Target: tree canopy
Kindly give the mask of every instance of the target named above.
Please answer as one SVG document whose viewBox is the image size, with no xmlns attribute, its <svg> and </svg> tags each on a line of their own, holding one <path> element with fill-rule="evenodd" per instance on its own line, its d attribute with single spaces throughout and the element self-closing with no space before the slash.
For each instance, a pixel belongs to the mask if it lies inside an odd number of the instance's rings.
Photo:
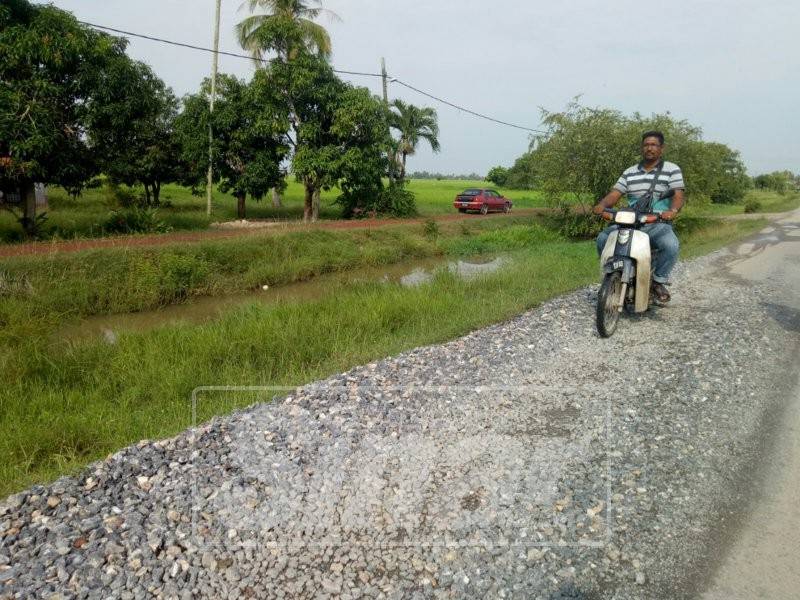
<svg viewBox="0 0 800 600">
<path fill-rule="evenodd" d="M 439 152 L 440 144 L 438 138 L 439 130 L 436 110 L 429 107 L 421 108 L 405 102 L 397 98 L 391 103 L 390 126 L 398 132 L 399 138 L 396 145 L 396 159 L 400 167 L 399 180 L 405 179 L 407 157 L 414 154 L 421 140 L 425 140 L 434 152 Z"/>
<path fill-rule="evenodd" d="M 286 114 L 275 108 L 274 93 L 264 73 L 258 72 L 250 84 L 231 75 L 220 75 L 217 86 L 218 97 L 212 114 L 209 99 L 211 81 L 206 80 L 200 93 L 187 96 L 184 100 L 184 109 L 176 122 L 176 133 L 182 149 L 182 157 L 187 166 L 187 182 L 195 187 L 203 184 L 209 161 L 208 132 L 209 123 L 213 128 L 214 134 L 213 152 L 215 180 L 223 192 L 230 192 L 237 198 L 239 218 L 246 218 L 245 201 L 248 194 L 257 200 L 261 199 L 269 189 L 279 184 L 285 176 L 279 167 L 288 150 L 285 137 L 288 126 Z"/>
<path fill-rule="evenodd" d="M 273 51 L 283 60 L 292 59 L 302 50 L 327 58 L 331 55 L 332 47 L 330 37 L 325 28 L 314 21 L 324 12 L 336 19 L 336 14 L 321 7 L 319 0 L 247 0 L 246 3 L 251 13 L 262 10 L 262 14 L 252 14 L 241 21 L 235 28 L 240 45 L 258 60 L 263 60 L 265 52 Z"/>
<path fill-rule="evenodd" d="M 790 171 L 787 170 L 783 171 L 776 171 L 756 176 L 753 179 L 754 186 L 759 189 L 775 191 L 781 194 L 800 189 L 800 176 L 793 173 Z"/>
<path fill-rule="evenodd" d="M 116 79 L 109 85 L 108 75 L 126 68 L 132 63 L 125 53 L 126 42 L 81 26 L 71 14 L 48 5 L 34 5 L 24 0 L 11 0 L 0 7 L 0 155 L 10 158 L 0 166 L 0 178 L 16 182 L 35 181 L 58 184 L 75 177 L 70 171 L 76 162 L 82 163 L 90 150 L 109 150 L 96 147 L 106 139 L 98 130 L 102 113 L 114 113 L 124 120 L 126 116 L 125 105 L 112 101 L 107 95 L 113 87 L 116 101 L 123 97 L 133 82 Z"/>
<path fill-rule="evenodd" d="M 735 202 L 742 198 L 749 185 L 744 166 L 738 154 L 723 144 L 704 142 L 700 129 L 683 120 L 678 120 L 667 114 L 645 117 L 637 113 L 629 117 L 615 110 L 585 107 L 573 101 L 564 112 L 543 112 L 544 134 L 533 136 L 529 152 L 522 156 L 509 171 L 509 184 L 542 189 L 553 202 L 582 200 L 591 204 L 608 193 L 624 169 L 640 160 L 640 144 L 642 132 L 653 129 L 662 131 L 666 137 L 665 158 L 681 166 L 688 187 L 687 191 L 689 199 L 719 202 Z"/>
<path fill-rule="evenodd" d="M 351 198 L 371 193 L 382 188 L 381 178 L 386 175 L 388 162 L 386 151 L 390 137 L 387 114 L 383 103 L 364 88 L 356 88 L 340 80 L 324 60 L 302 51 L 293 61 L 273 60 L 263 72 L 268 88 L 275 91 L 272 100 L 277 110 L 285 110 L 286 117 L 292 124 L 292 129 L 286 132 L 286 144 L 292 146 L 292 172 L 305 188 L 304 219 L 312 221 L 318 219 L 321 190 L 339 186 L 345 195 Z"/>
<path fill-rule="evenodd" d="M 71 194 L 77 195 L 85 184 L 102 170 L 122 182 L 144 184 L 148 199 L 157 198 L 161 182 L 173 178 L 176 165 L 172 159 L 176 154 L 170 134 L 177 103 L 172 93 L 148 66 L 130 59 L 126 54 L 127 42 L 82 25 L 69 13 L 49 5 L 35 5 L 25 0 L 9 0 L 0 7 L 0 159 L 0 186 L 20 189 L 29 197 L 34 181 L 64 186 Z M 28 229 L 35 220 L 35 207 L 26 202 L 22 224 Z"/>
</svg>

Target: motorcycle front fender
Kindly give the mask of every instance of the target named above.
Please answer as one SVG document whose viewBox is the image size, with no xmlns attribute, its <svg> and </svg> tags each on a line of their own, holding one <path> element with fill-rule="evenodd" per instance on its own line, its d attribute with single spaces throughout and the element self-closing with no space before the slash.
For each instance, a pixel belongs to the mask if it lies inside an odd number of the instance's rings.
<svg viewBox="0 0 800 600">
<path fill-rule="evenodd" d="M 631 231 L 632 239 L 627 248 L 627 256 L 616 255 L 618 231 L 614 230 L 610 233 L 602 252 L 600 264 L 603 275 L 618 270 L 622 270 L 623 280 L 629 282 L 635 274 L 635 293 L 634 312 L 644 312 L 648 309 L 651 278 L 651 256 L 649 235 L 639 230 Z M 614 263 L 621 260 L 625 261 L 623 267 L 614 268 Z"/>
<path fill-rule="evenodd" d="M 635 312 L 644 312 L 648 309 L 651 278 L 651 259 L 650 240 L 648 234 L 638 230 L 633 232 L 631 244 L 630 256 L 636 261 L 636 284 L 634 308 Z"/>
</svg>

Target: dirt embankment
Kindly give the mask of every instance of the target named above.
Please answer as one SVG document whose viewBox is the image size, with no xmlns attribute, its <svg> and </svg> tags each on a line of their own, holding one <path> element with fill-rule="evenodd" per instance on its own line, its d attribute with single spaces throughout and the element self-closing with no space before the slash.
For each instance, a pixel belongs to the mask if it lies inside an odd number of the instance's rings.
<svg viewBox="0 0 800 600">
<path fill-rule="evenodd" d="M 158 234 L 118 236 L 92 239 L 14 244 L 0 246 L 0 258 L 7 257 L 48 254 L 62 252 L 75 252 L 99 248 L 121 248 L 155 246 L 183 243 L 194 243 L 245 236 L 262 236 L 291 231 L 314 230 L 339 230 L 362 229 L 420 224 L 426 222 L 429 218 L 413 218 L 415 219 L 376 219 L 325 221 L 309 224 L 297 221 L 251 221 L 245 226 L 228 225 L 201 231 L 177 232 Z M 492 218 L 497 219 L 538 214 L 542 209 L 521 209 L 508 214 L 500 213 L 486 215 L 462 214 L 442 215 L 430 218 L 440 223 L 456 221 Z"/>
</svg>

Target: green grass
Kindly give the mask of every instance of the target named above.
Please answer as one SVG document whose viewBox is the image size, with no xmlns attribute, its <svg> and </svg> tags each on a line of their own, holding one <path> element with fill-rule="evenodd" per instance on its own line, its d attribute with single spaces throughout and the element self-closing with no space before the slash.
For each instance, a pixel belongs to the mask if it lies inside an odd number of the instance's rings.
<svg viewBox="0 0 800 600">
<path fill-rule="evenodd" d="M 750 190 L 741 202 L 730 204 L 707 204 L 695 205 L 689 200 L 684 214 L 692 216 L 730 216 L 744 214 L 744 206 L 746 201 L 750 199 L 758 201 L 762 207 L 755 213 L 775 213 L 784 212 L 800 208 L 800 193 L 779 194 L 772 191 Z"/>
<path fill-rule="evenodd" d="M 90 238 L 104 235 L 103 226 L 112 210 L 119 208 L 103 189 L 87 189 L 78 200 L 73 200 L 60 188 L 49 188 L 49 208 L 44 237 L 56 239 Z M 205 196 L 193 196 L 189 189 L 175 185 L 165 185 L 161 194 L 162 207 L 158 209 L 158 217 L 176 231 L 206 229 L 213 222 L 236 220 L 236 202 L 232 196 L 216 191 L 212 218 L 206 216 Z M 456 194 L 468 187 L 489 187 L 485 181 L 451 181 L 415 180 L 409 183 L 409 188 L 416 196 L 421 217 L 455 213 L 452 202 Z M 290 182 L 283 199 L 284 208 L 274 209 L 269 198 L 258 201 L 247 199 L 247 219 L 300 220 L 303 214 L 303 187 L 295 182 Z M 0 242 L 23 242 L 22 233 L 13 216 L 8 211 L 0 211 Z M 334 201 L 340 192 L 335 189 L 322 193 L 321 220 L 341 219 L 341 211 Z M 543 205 L 538 192 L 505 190 L 505 194 L 513 200 L 517 209 Z"/>
<path fill-rule="evenodd" d="M 690 259 L 709 253 L 754 233 L 765 227 L 768 222 L 764 217 L 750 220 L 718 222 L 711 225 L 707 223 L 698 224 L 683 233 L 678 233 L 681 240 L 681 258 Z"/>
<path fill-rule="evenodd" d="M 397 263 L 411 259 L 435 256 L 445 253 L 477 253 L 481 248 L 464 246 L 470 238 L 483 245 L 486 252 L 504 249 L 499 245 L 488 244 L 481 235 L 505 235 L 496 233 L 520 223 L 530 223 L 531 218 L 518 217 L 501 220 L 479 219 L 467 224 L 446 223 L 438 226 L 438 239 L 426 234 L 426 225 L 418 224 L 387 228 L 334 231 L 315 230 L 217 240 L 191 244 L 125 248 L 105 248 L 72 253 L 56 253 L 4 259 L 0 264 L 0 274 L 15 292 L 7 295 L 0 304 L 0 322 L 7 325 L 0 334 L 0 342 L 13 342 L 14 320 L 18 315 L 25 319 L 28 313 L 54 316 L 61 321 L 77 316 L 139 311 L 182 302 L 197 296 L 223 296 L 260 288 L 307 280 L 322 274 Z M 549 235 L 541 226 L 525 229 L 540 236 Z M 29 306 L 33 297 L 33 307 L 23 314 L 16 310 L 16 304 Z"/>
<path fill-rule="evenodd" d="M 512 259 L 500 272 L 464 282 L 445 272 L 417 289 L 382 283 L 343 284 L 317 300 L 266 305 L 254 304 L 235 309 L 222 318 L 200 325 L 175 324 L 144 332 L 122 334 L 113 347 L 99 341 L 76 343 L 53 341 L 49 333 L 70 314 L 97 312 L 96 307 L 126 306 L 140 301 L 88 299 L 67 287 L 71 278 L 115 273 L 121 258 L 113 252 L 76 254 L 64 263 L 48 263 L 38 281 L 6 276 L 2 308 L 4 338 L 0 358 L 0 496 L 77 469 L 139 439 L 170 436 L 190 425 L 189 393 L 198 385 L 297 385 L 424 344 L 439 343 L 531 308 L 551 297 L 596 281 L 598 274 L 593 242 L 569 242 L 535 224 L 516 223 L 508 227 L 476 222 L 443 225 L 436 240 L 426 239 L 422 225 L 376 241 L 373 255 L 381 257 L 382 247 L 462 254 L 507 251 Z M 694 229 L 682 236 L 685 256 L 708 251 L 763 226 L 760 222 L 747 221 Z M 214 265 L 236 264 L 256 250 L 238 241 L 208 246 L 204 258 Z M 243 394 L 201 402 L 201 419 L 266 397 Z M 368 242 L 349 231 L 343 239 L 319 238 L 326 248 L 342 245 L 337 255 L 342 264 L 358 259 L 350 244 L 355 241 L 360 248 Z M 165 250 L 158 263 L 132 261 L 141 271 L 145 287 L 153 263 L 161 269 L 185 255 Z M 284 256 L 285 272 L 300 273 L 306 257 L 293 251 Z M 257 272 L 259 259 L 241 264 L 238 282 Z M 492 306 L 492 311 L 463 310 L 467 306 Z M 52 289 L 41 287 L 49 276 Z"/>
</svg>

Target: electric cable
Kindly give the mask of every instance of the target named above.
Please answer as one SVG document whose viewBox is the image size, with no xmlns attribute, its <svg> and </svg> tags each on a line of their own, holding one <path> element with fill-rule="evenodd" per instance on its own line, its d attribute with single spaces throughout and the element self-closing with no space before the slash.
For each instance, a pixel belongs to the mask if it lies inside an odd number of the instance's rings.
<svg viewBox="0 0 800 600">
<path fill-rule="evenodd" d="M 82 24 L 95 29 L 107 31 L 123 35 L 157 42 L 184 48 L 212 53 L 216 53 L 220 55 L 248 60 L 267 64 L 267 60 L 243 54 L 213 49 L 191 44 L 184 43 L 148 35 L 128 31 L 83 21 L 77 21 Z M 394 77 L 388 77 L 389 82 L 395 83 L 440 103 L 479 118 L 498 124 L 529 132 L 546 134 L 546 131 L 535 129 L 501 120 L 472 110 L 449 101 L 425 91 Z M 340 74 L 381 78 L 384 74 L 366 72 L 352 71 L 332 68 L 333 72 Z"/>
</svg>

